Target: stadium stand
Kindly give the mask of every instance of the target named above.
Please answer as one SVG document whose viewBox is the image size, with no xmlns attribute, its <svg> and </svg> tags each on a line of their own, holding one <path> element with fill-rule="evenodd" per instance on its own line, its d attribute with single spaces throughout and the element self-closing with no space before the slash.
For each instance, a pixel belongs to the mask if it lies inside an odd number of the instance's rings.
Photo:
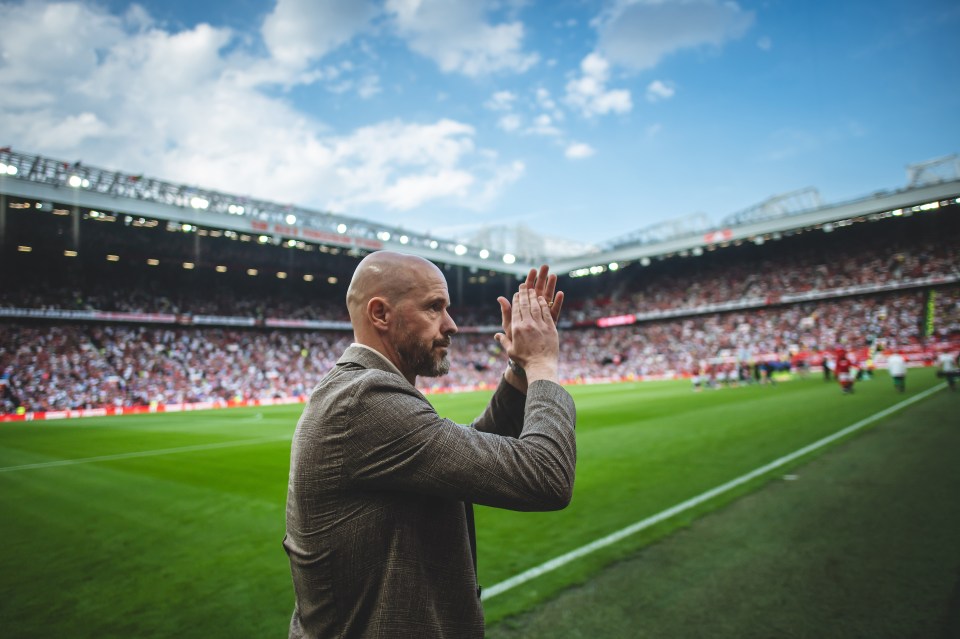
<svg viewBox="0 0 960 639">
<path fill-rule="evenodd" d="M 0 294 L 0 414 L 19 416 L 52 411 L 193 404 L 212 405 L 302 398 L 335 361 L 351 338 L 343 300 L 350 273 L 365 252 L 92 211 L 79 215 L 15 198 L 8 203 L 0 265 L 7 276 Z M 571 381 L 687 376 L 704 370 L 749 380 L 766 363 L 803 370 L 821 365 L 824 354 L 841 345 L 865 362 L 892 347 L 905 349 L 913 363 L 923 363 L 960 343 L 960 207 L 952 205 L 933 212 L 793 233 L 763 243 L 737 242 L 710 247 L 699 256 L 686 253 L 659 255 L 647 265 L 637 261 L 595 277 L 562 277 L 561 286 L 569 296 L 564 318 L 562 374 Z M 454 344 L 452 374 L 438 380 L 421 380 L 426 391 L 488 386 L 497 382 L 504 360 L 492 335 L 500 321 L 494 298 L 513 289 L 514 276 L 442 264 L 450 281 L 454 316 L 463 331 Z"/>
</svg>

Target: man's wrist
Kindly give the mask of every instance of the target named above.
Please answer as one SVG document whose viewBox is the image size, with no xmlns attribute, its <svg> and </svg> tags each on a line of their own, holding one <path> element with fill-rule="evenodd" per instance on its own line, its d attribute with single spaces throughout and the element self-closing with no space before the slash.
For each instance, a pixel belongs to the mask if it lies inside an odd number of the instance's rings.
<svg viewBox="0 0 960 639">
<path fill-rule="evenodd" d="M 513 373 L 519 378 L 526 379 L 526 373 L 525 369 L 513 360 L 508 358 L 508 366 Z"/>
</svg>

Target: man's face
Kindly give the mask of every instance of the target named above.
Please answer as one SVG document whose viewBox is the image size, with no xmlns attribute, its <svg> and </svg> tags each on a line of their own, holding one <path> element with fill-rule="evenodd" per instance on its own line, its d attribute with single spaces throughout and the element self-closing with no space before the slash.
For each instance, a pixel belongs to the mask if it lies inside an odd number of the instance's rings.
<svg viewBox="0 0 960 639">
<path fill-rule="evenodd" d="M 452 336 L 458 330 L 447 310 L 449 299 L 445 279 L 437 272 L 426 278 L 423 286 L 417 287 L 408 297 L 397 305 L 397 317 L 394 343 L 400 362 L 399 368 L 406 374 L 433 377 L 441 376 L 450 371 L 448 352 Z"/>
</svg>

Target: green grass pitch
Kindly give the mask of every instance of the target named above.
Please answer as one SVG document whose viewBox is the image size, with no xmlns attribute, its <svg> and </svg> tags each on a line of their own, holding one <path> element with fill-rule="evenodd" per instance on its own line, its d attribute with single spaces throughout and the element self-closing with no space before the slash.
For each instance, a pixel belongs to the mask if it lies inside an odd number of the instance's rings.
<svg viewBox="0 0 960 639">
<path fill-rule="evenodd" d="M 0 616 L 6 637 L 283 637 L 293 604 L 287 561 L 281 547 L 290 438 L 301 408 L 292 406 L 0 425 Z M 770 387 L 743 387 L 693 393 L 687 381 L 571 387 L 577 403 L 579 460 L 574 501 L 568 509 L 554 513 L 516 513 L 479 508 L 477 515 L 481 583 L 489 587 L 527 569 L 679 503 L 811 443 L 903 400 L 883 373 L 848 396 L 818 378 L 797 379 Z M 622 558 L 764 483 L 760 480 L 485 602 L 488 621 L 492 623 L 586 580 L 611 561 Z M 441 415 L 467 422 L 481 410 L 488 393 L 431 397 Z M 940 383 L 931 371 L 910 371 L 908 397 Z"/>
</svg>

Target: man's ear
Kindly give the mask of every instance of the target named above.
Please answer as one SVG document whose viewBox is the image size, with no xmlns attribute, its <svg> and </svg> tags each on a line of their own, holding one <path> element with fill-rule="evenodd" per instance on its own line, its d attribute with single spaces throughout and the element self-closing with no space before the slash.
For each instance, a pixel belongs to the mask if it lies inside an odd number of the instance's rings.
<svg viewBox="0 0 960 639">
<path fill-rule="evenodd" d="M 392 317 L 392 309 L 389 304 L 385 299 L 378 297 L 372 297 L 367 304 L 367 314 L 371 325 L 376 329 L 380 331 L 385 331 L 389 328 L 389 324 Z"/>
</svg>

